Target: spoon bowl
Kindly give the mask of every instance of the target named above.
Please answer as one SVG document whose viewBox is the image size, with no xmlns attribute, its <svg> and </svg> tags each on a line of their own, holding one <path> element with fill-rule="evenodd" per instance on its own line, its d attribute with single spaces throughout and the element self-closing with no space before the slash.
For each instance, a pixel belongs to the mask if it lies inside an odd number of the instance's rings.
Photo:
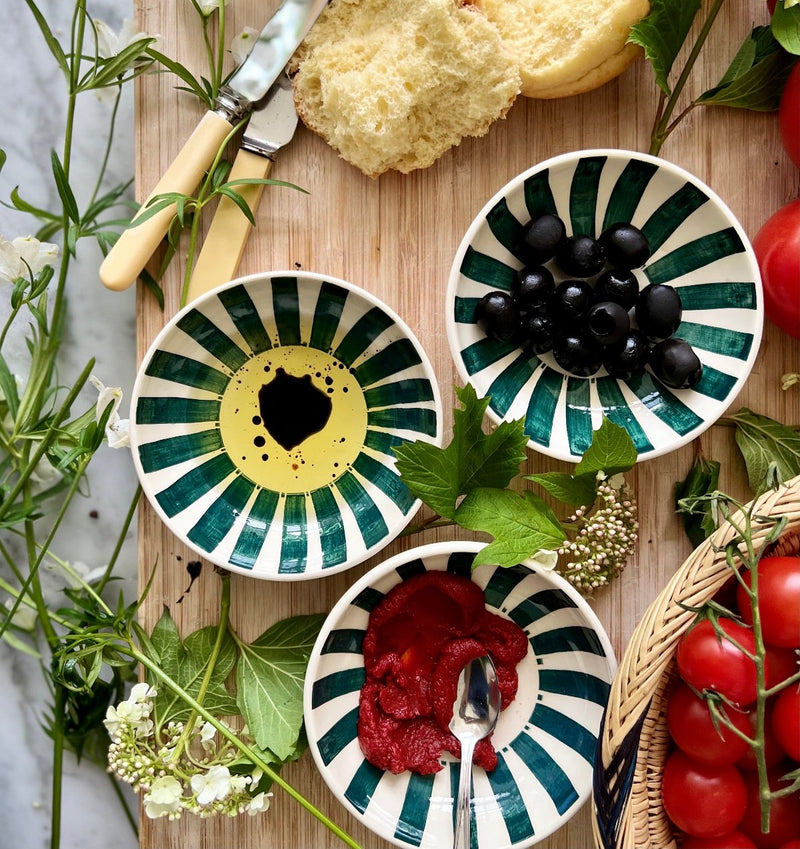
<svg viewBox="0 0 800 849">
<path fill-rule="evenodd" d="M 496 725 L 501 706 L 501 694 L 495 667 L 490 655 L 484 655 L 469 662 L 460 674 L 457 692 L 450 729 L 461 745 L 461 755 L 453 849 L 469 849 L 471 823 L 469 810 L 472 791 L 472 763 L 476 744 L 492 733 Z"/>
</svg>

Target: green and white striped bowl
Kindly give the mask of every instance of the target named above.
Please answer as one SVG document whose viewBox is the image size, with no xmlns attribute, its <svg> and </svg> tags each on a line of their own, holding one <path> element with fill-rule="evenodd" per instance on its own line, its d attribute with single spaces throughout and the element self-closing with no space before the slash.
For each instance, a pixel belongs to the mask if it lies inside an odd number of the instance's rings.
<svg viewBox="0 0 800 849">
<path fill-rule="evenodd" d="M 460 376 L 474 385 L 477 394 L 491 396 L 488 413 L 495 422 L 523 418 L 530 447 L 555 458 L 575 462 L 584 452 L 603 415 L 628 430 L 641 459 L 658 456 L 689 442 L 718 419 L 741 389 L 758 352 L 764 318 L 761 283 L 755 256 L 741 225 L 720 198 L 692 174 L 658 157 L 612 149 L 580 151 L 551 158 L 516 177 L 489 201 L 470 226 L 456 254 L 449 280 L 446 315 L 449 344 Z M 683 306 L 683 320 L 675 335 L 691 343 L 704 365 L 703 377 L 695 389 L 675 390 L 665 387 L 648 370 L 628 382 L 609 377 L 603 369 L 590 379 L 570 376 L 556 364 L 551 354 L 526 356 L 515 346 L 488 339 L 474 323 L 474 308 L 479 299 L 491 290 L 508 290 L 522 262 L 512 252 L 518 234 L 525 221 L 541 213 L 555 213 L 563 219 L 569 232 L 597 236 L 610 224 L 626 220 L 643 230 L 652 248 L 652 257 L 636 272 L 642 288 L 650 282 L 671 284 L 678 290 Z"/>
<path fill-rule="evenodd" d="M 441 399 L 432 366 L 413 333 L 397 315 L 369 293 L 343 281 L 311 273 L 273 272 L 242 278 L 208 293 L 177 314 L 156 338 L 140 368 L 133 392 L 131 434 L 133 456 L 145 494 L 168 527 L 186 544 L 216 565 L 257 578 L 298 581 L 348 569 L 381 549 L 399 533 L 419 506 L 397 474 L 392 447 L 411 439 L 441 442 Z M 266 426 L 265 421 L 289 422 L 289 437 L 303 429 L 310 418 L 294 392 L 301 385 L 331 410 L 326 425 L 296 445 Z M 292 379 L 292 392 L 261 396 L 261 389 L 282 370 Z"/>
<path fill-rule="evenodd" d="M 429 570 L 448 571 L 470 577 L 483 589 L 488 609 L 518 623 L 530 638 L 527 657 L 518 665 L 519 687 L 515 701 L 501 714 L 493 739 L 498 755 L 498 767 L 490 773 L 475 767 L 472 810 L 474 846 L 489 849 L 521 849 L 542 840 L 566 822 L 589 797 L 597 736 L 616 664 L 607 634 L 584 599 L 560 576 L 519 565 L 509 569 L 483 565 L 472 571 L 473 558 L 483 545 L 475 542 L 447 542 L 423 546 L 395 556 L 368 572 L 347 591 L 328 616 L 310 657 L 304 692 L 305 725 L 313 757 L 324 779 L 341 803 L 376 834 L 398 846 L 437 849 L 452 845 L 459 762 L 445 754 L 441 771 L 431 775 L 382 772 L 365 760 L 357 736 L 359 693 L 365 678 L 362 643 L 371 610 L 390 589 L 408 577 Z"/>
</svg>

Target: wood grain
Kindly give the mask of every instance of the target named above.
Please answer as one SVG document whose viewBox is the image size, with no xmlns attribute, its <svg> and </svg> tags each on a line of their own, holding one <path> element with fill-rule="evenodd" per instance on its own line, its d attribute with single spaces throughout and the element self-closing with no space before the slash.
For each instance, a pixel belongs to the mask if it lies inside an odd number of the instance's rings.
<svg viewBox="0 0 800 849">
<path fill-rule="evenodd" d="M 649 67 L 641 60 L 615 81 L 590 94 L 556 101 L 518 100 L 507 117 L 480 139 L 468 139 L 425 171 L 370 180 L 345 163 L 318 138 L 301 126 L 290 146 L 281 152 L 271 176 L 303 186 L 308 194 L 277 187 L 266 189 L 239 273 L 299 268 L 344 278 L 371 291 L 400 313 L 419 337 L 434 364 L 445 402 L 445 432 L 449 432 L 455 375 L 444 332 L 444 298 L 449 269 L 462 235 L 485 201 L 514 176 L 543 159 L 566 151 L 603 146 L 646 151 L 656 103 L 656 90 Z M 661 155 L 701 177 L 726 201 L 751 237 L 774 210 L 798 195 L 798 173 L 781 149 L 775 115 L 695 108 L 665 145 Z M 622 577 L 592 603 L 620 654 L 639 616 L 690 551 L 672 508 L 672 486 L 690 468 L 693 446 L 640 464 L 631 478 L 642 509 L 639 553 Z M 267 816 L 206 820 L 188 816 L 176 823 L 141 819 L 142 849 L 322 849 L 342 844 L 286 796 L 278 792 Z M 139 521 L 140 581 L 158 570 L 141 618 L 148 631 L 167 604 L 183 633 L 216 621 L 219 581 L 209 567 L 181 601 L 189 579 L 185 566 L 196 557 L 168 533 L 145 503 Z M 294 613 L 327 611 L 354 580 L 385 557 L 418 544 L 457 537 L 452 530 L 438 530 L 419 538 L 397 541 L 374 560 L 340 575 L 302 583 L 270 583 L 233 576 L 233 624 L 244 638 L 253 638 L 275 620 Z M 203 110 L 164 73 L 141 79 L 137 89 L 137 192 L 144 198 L 200 118 Z M 744 405 L 789 423 L 798 421 L 798 389 L 780 391 L 780 375 L 798 369 L 798 345 L 767 322 L 762 349 L 750 379 L 731 408 Z M 204 58 L 201 31 L 190 4 L 184 0 L 136 0 L 137 24 L 150 33 L 162 34 L 162 51 L 202 74 Z M 729 3 L 724 6 L 689 86 L 693 95 L 716 83 L 752 24 L 767 22 L 765 3 Z M 308 755 L 285 769 L 285 777 L 366 847 L 389 847 L 358 824 L 329 793 Z M 163 313 L 140 288 L 137 319 L 140 357 L 178 304 L 183 257 L 178 257 L 166 274 L 167 307 Z M 747 490 L 730 429 L 716 425 L 700 439 L 705 454 L 723 461 L 722 488 L 743 496 Z M 540 844 L 545 849 L 585 849 L 593 844 L 587 805 L 567 826 Z M 238 0 L 228 6 L 228 33 L 263 24 L 277 0 Z M 527 462 L 528 472 L 567 468 L 531 451 Z"/>
</svg>

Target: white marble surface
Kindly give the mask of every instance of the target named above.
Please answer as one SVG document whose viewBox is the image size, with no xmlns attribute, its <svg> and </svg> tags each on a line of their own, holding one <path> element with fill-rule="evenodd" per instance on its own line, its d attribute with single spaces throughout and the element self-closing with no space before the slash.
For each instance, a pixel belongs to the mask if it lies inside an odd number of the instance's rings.
<svg viewBox="0 0 800 849">
<path fill-rule="evenodd" d="M 0 145 L 9 157 L 0 177 L 0 200 L 6 202 L 13 186 L 18 185 L 23 196 L 46 207 L 56 198 L 49 167 L 49 151 L 62 145 L 65 98 L 63 79 L 46 47 L 24 0 L 4 0 L 0 42 L 0 87 L 7 103 L 0 128 Z M 38 662 L 0 643 L 0 818 L 0 848 L 41 849 L 50 846 L 51 747 L 39 724 L 49 699 Z M 91 356 L 97 358 L 95 372 L 107 385 L 120 385 L 125 391 L 122 414 L 125 418 L 135 371 L 135 328 L 133 291 L 112 294 L 103 288 L 97 277 L 100 253 L 88 240 L 80 245 L 79 260 L 68 283 L 69 313 L 61 372 L 65 380 L 74 379 Z M 104 445 L 90 469 L 90 494 L 77 500 L 55 547 L 64 559 L 81 561 L 93 568 L 106 564 L 135 487 L 135 475 L 128 450 L 113 451 Z M 65 764 L 61 849 L 133 849 L 138 843 L 122 812 L 107 775 L 89 763 L 78 764 L 68 754 Z M 90 192 L 98 159 L 102 155 L 110 107 L 89 93 L 82 96 L 79 110 L 72 184 Z M 111 179 L 116 183 L 133 175 L 133 110 L 130 90 L 120 109 L 116 141 L 110 164 Z M 88 0 L 89 12 L 118 30 L 123 18 L 132 16 L 132 0 Z M 73 3 L 66 0 L 39 0 L 39 6 L 58 37 L 68 36 Z M 128 599 L 136 597 L 134 530 L 130 531 L 119 565 L 120 585 Z M 8 239 L 33 232 L 36 226 L 31 218 L 0 206 L 0 233 Z M 8 308 L 6 293 L 0 299 L 0 314 Z M 128 793 L 128 802 L 135 811 L 135 798 Z"/>
</svg>

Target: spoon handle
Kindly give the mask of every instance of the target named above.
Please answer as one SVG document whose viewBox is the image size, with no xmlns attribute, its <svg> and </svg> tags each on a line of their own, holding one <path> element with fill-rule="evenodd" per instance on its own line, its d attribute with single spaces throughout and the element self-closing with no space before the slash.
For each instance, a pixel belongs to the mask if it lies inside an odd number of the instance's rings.
<svg viewBox="0 0 800 849">
<path fill-rule="evenodd" d="M 475 746 L 476 742 L 474 738 L 467 737 L 461 741 L 461 755 L 459 779 L 453 849 L 470 849 L 470 835 L 471 827 L 470 806 L 472 783 L 472 764 Z"/>
</svg>

